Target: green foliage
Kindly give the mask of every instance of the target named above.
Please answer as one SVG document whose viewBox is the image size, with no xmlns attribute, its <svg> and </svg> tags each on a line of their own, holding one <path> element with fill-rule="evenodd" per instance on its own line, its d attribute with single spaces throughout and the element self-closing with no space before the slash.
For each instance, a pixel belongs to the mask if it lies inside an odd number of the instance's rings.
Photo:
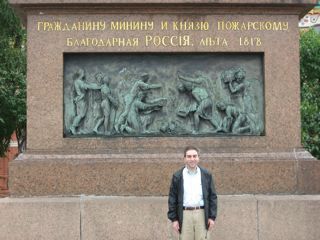
<svg viewBox="0 0 320 240">
<path fill-rule="evenodd" d="M 26 115 L 26 83 L 25 79 L 26 73 L 26 60 L 25 45 L 26 34 L 19 20 L 15 15 L 13 11 L 8 4 L 8 0 L 0 0 L 0 156 L 4 155 L 9 144 L 11 135 L 15 130 L 18 134 L 18 141 L 20 148 L 25 139 Z"/>
<path fill-rule="evenodd" d="M 302 143 L 316 158 L 320 159 L 320 34 L 315 32 L 313 29 L 309 31 L 301 34 L 300 43 L 300 62 L 301 66 L 300 70 L 301 78 L 301 104 L 302 126 Z"/>
</svg>

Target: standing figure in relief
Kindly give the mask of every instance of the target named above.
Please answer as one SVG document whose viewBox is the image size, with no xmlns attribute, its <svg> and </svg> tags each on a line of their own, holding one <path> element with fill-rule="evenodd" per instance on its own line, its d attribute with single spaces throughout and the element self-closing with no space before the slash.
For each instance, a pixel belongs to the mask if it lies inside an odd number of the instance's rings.
<svg viewBox="0 0 320 240">
<path fill-rule="evenodd" d="M 74 82 L 74 87 L 76 95 L 73 100 L 76 106 L 76 115 L 71 125 L 69 130 L 73 135 L 77 134 L 77 133 L 76 129 L 79 127 L 80 123 L 85 116 L 87 112 L 87 104 L 86 93 L 88 89 L 95 90 L 101 89 L 99 88 L 101 87 L 94 83 L 89 83 L 85 82 L 85 71 L 81 68 L 75 73 L 76 77 L 76 78 Z"/>
<path fill-rule="evenodd" d="M 215 121 L 212 114 L 213 102 L 208 93 L 204 85 L 206 80 L 206 79 L 200 71 L 195 71 L 195 77 L 193 78 L 181 75 L 179 72 L 177 73 L 178 79 L 181 80 L 178 86 L 178 91 L 183 92 L 190 93 L 196 101 L 196 105 L 191 105 L 190 109 L 185 113 L 185 117 L 188 113 L 193 112 L 195 128 L 193 132 L 195 133 L 199 132 L 200 124 L 200 117 L 203 119 L 208 120 L 215 129 L 217 129 L 218 125 Z M 179 117 L 184 115 L 180 112 L 178 112 Z"/>
<path fill-rule="evenodd" d="M 238 68 L 237 70 L 236 68 L 234 75 L 234 79 L 228 83 L 229 89 L 232 94 L 234 94 L 242 92 L 245 90 L 246 85 L 244 81 L 246 74 L 246 73 L 243 68 Z"/>
<path fill-rule="evenodd" d="M 230 93 L 230 100 L 236 105 L 241 108 L 242 111 L 245 111 L 244 100 L 244 93 L 246 90 L 247 82 L 245 81 L 246 73 L 244 69 L 240 67 L 239 68 L 231 69 L 223 72 L 222 76 L 221 76 L 224 83 L 228 89 Z"/>
<path fill-rule="evenodd" d="M 100 104 L 103 116 L 97 120 L 97 122 L 93 130 L 96 134 L 102 133 L 103 134 L 107 134 L 108 132 L 111 109 L 111 107 L 117 108 L 118 106 L 118 101 L 113 95 L 110 88 L 109 87 L 110 78 L 105 76 L 104 77 L 102 73 L 98 73 L 95 78 L 99 81 L 102 81 L 101 90 L 101 94 L 102 100 L 101 104 Z M 98 129 L 103 122 L 104 128 L 104 132 L 99 132 Z"/>
</svg>

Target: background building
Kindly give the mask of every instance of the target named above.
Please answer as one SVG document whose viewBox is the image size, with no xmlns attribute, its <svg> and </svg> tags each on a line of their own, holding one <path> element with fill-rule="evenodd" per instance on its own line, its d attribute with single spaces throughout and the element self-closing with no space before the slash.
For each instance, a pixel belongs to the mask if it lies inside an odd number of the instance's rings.
<svg viewBox="0 0 320 240">
<path fill-rule="evenodd" d="M 9 192 L 8 187 L 8 167 L 9 161 L 15 158 L 18 153 L 18 144 L 15 133 L 12 136 L 9 149 L 8 150 L 5 157 L 1 158 L 0 159 L 0 197 L 4 197 L 8 195 Z"/>
<path fill-rule="evenodd" d="M 301 19 L 299 23 L 299 27 L 303 29 L 306 28 L 310 28 L 310 27 L 314 28 L 317 32 L 320 32 L 320 2 L 319 0 L 317 6 L 313 9 L 306 15 Z"/>
</svg>

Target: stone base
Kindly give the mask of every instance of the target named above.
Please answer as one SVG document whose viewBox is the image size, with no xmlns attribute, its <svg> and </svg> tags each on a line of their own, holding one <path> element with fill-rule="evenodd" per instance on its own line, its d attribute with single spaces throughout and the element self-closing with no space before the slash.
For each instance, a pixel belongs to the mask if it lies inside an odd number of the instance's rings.
<svg viewBox="0 0 320 240">
<path fill-rule="evenodd" d="M 168 194 L 169 186 L 173 172 L 183 166 L 181 154 L 166 154 L 70 154 L 66 155 L 60 154 L 27 154 L 21 155 L 15 160 L 10 163 L 9 188 L 12 196 L 71 196 L 83 194 L 88 195 L 147 196 L 163 196 Z M 320 194 L 320 161 L 314 159 L 307 151 L 293 151 L 291 152 L 245 153 L 201 153 L 201 164 L 213 172 L 215 179 L 218 194 Z"/>
<path fill-rule="evenodd" d="M 132 240 L 158 240 L 177 239 L 176 235 L 171 231 L 171 225 L 166 216 L 167 208 L 167 197 L 111 197 L 82 196 L 69 198 L 10 198 L 0 199 L 0 239 L 13 240 L 43 240 L 63 239 L 74 240 L 121 240 L 125 239 Z M 215 227 L 212 233 L 212 239 L 236 240 L 299 240 L 303 239 L 314 240 L 320 239 L 320 195 L 288 195 L 282 196 L 250 195 L 219 195 L 219 212 Z"/>
</svg>

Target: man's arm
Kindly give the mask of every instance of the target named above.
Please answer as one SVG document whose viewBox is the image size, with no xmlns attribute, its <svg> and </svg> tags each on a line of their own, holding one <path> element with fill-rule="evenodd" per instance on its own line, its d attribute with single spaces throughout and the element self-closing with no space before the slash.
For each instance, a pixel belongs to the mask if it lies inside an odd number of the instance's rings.
<svg viewBox="0 0 320 240">
<path fill-rule="evenodd" d="M 136 83 L 138 84 L 137 85 L 140 89 L 145 90 L 160 88 L 161 88 L 161 84 L 150 84 L 140 81 Z"/>
<path fill-rule="evenodd" d="M 210 173 L 210 182 L 208 194 L 209 194 L 209 211 L 208 218 L 213 220 L 214 221 L 215 221 L 217 214 L 217 197 L 215 188 L 214 183 L 214 181 L 212 176 Z"/>
<path fill-rule="evenodd" d="M 173 222 L 178 220 L 177 210 L 178 202 L 178 189 L 177 182 L 174 176 L 172 178 L 169 194 L 168 201 L 168 209 L 169 209 L 167 214 L 168 218 L 169 219 Z"/>
<path fill-rule="evenodd" d="M 172 226 L 174 230 L 175 230 L 178 234 L 180 229 L 179 224 L 177 211 L 178 203 L 178 189 L 177 182 L 174 176 L 173 175 L 172 179 L 169 193 L 168 204 L 169 209 L 167 214 L 168 218 L 172 221 Z"/>
<path fill-rule="evenodd" d="M 89 89 L 93 90 L 97 90 L 101 89 L 101 86 L 100 86 L 95 83 L 83 83 L 83 85 L 86 90 Z"/>
<path fill-rule="evenodd" d="M 113 105 L 113 106 L 117 108 L 119 104 L 118 103 L 118 99 L 113 96 L 111 92 L 109 92 L 107 96 L 107 97 L 109 100 Z"/>
<path fill-rule="evenodd" d="M 184 76 L 179 73 L 178 74 L 178 78 L 180 78 L 182 80 L 189 82 L 198 84 L 202 83 L 202 79 L 200 78 L 195 78 Z"/>
<path fill-rule="evenodd" d="M 242 83 L 240 83 L 235 86 L 232 85 L 233 82 L 231 80 L 229 83 L 229 88 L 232 93 L 235 93 L 241 90 L 242 89 L 244 89 L 245 85 Z"/>
</svg>

